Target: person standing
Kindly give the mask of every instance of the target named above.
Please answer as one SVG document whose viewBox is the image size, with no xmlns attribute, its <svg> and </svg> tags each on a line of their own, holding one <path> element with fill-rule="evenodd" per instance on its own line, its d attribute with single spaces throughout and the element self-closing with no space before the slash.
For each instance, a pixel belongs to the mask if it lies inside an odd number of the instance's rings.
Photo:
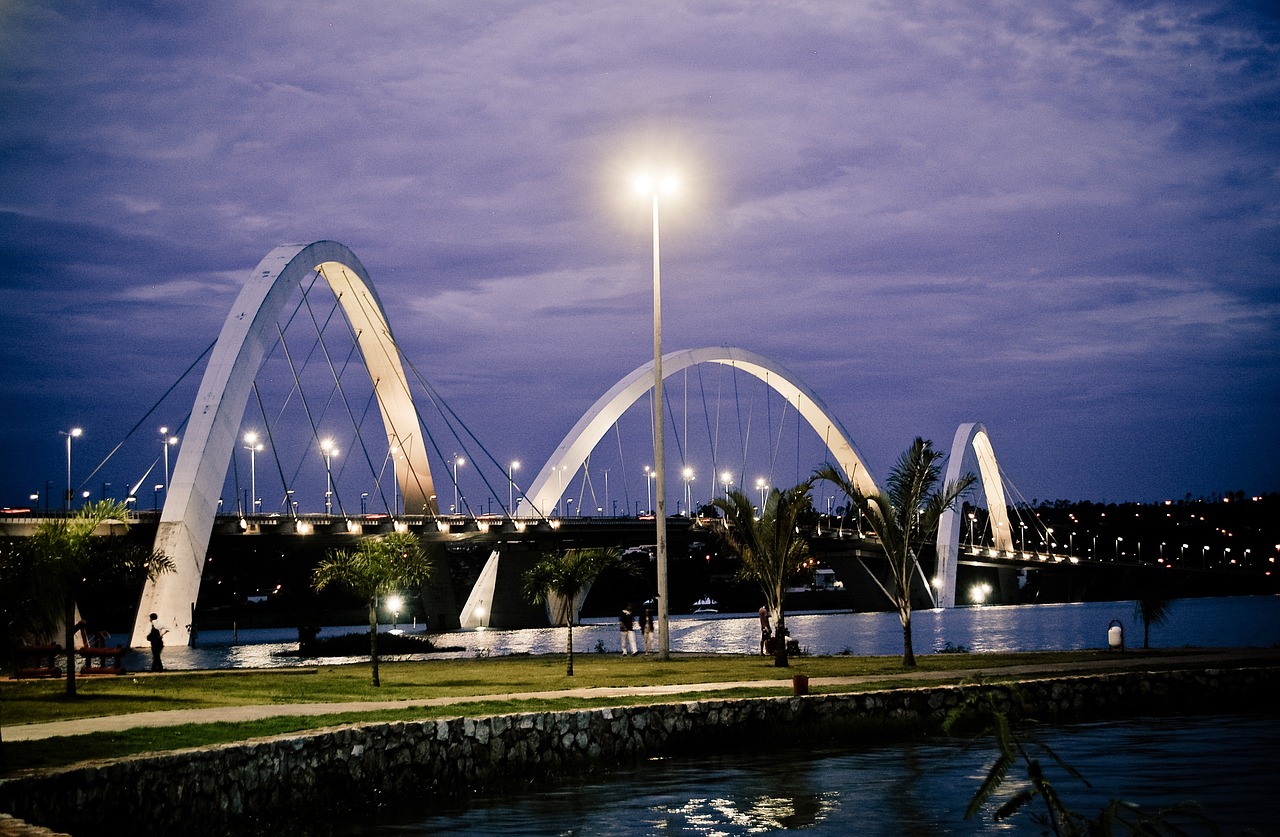
<svg viewBox="0 0 1280 837">
<path fill-rule="evenodd" d="M 150 630 L 147 639 L 151 647 L 152 657 L 151 671 L 155 672 L 164 671 L 161 659 L 162 650 L 164 646 L 163 636 L 168 630 L 160 626 L 157 614 L 153 612 L 150 616 Z"/>
<path fill-rule="evenodd" d="M 637 646 L 634 634 L 634 616 L 632 610 L 632 605 L 628 604 L 621 612 L 619 622 L 621 652 L 625 657 L 628 653 L 628 644 L 630 648 L 630 654 L 635 655 L 637 651 Z"/>
<path fill-rule="evenodd" d="M 644 654 L 648 656 L 652 653 L 654 644 L 654 621 L 650 607 L 645 605 L 641 619 L 641 629 L 643 641 Z"/>
<path fill-rule="evenodd" d="M 769 642 L 772 636 L 772 631 L 769 614 L 766 606 L 761 606 L 759 610 L 759 616 L 761 627 L 760 652 L 763 655 L 767 653 Z"/>
</svg>

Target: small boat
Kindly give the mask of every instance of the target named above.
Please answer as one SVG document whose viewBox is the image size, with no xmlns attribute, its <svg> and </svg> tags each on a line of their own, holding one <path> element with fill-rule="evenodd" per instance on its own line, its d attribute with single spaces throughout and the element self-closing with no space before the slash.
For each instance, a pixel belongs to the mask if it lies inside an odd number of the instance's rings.
<svg viewBox="0 0 1280 837">
<path fill-rule="evenodd" d="M 708 596 L 705 596 L 693 603 L 693 614 L 710 613 L 718 613 L 718 601 Z"/>
</svg>

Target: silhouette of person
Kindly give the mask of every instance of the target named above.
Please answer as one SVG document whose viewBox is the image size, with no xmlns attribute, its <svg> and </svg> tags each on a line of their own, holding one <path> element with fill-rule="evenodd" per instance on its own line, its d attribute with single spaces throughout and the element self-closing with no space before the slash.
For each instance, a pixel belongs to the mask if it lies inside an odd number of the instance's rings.
<svg viewBox="0 0 1280 837">
<path fill-rule="evenodd" d="M 637 654 L 637 645 L 634 634 L 634 618 L 632 610 L 632 605 L 628 604 L 621 612 L 619 620 L 621 651 L 624 656 L 628 654 L 628 644 L 632 655 Z"/>
<path fill-rule="evenodd" d="M 164 645 L 163 636 L 168 630 L 159 625 L 157 613 L 152 612 L 149 617 L 151 626 L 147 639 L 151 647 L 152 655 L 151 671 L 156 672 L 163 671 L 161 656 Z"/>
<path fill-rule="evenodd" d="M 769 614 L 766 606 L 762 606 L 759 610 L 759 616 L 761 627 L 760 654 L 766 654 L 769 642 L 772 636 L 772 631 Z"/>
</svg>

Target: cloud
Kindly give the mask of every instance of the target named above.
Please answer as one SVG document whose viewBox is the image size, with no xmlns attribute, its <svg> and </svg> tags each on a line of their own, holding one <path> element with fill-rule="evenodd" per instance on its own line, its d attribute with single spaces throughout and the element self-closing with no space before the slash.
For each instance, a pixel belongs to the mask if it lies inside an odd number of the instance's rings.
<svg viewBox="0 0 1280 837">
<path fill-rule="evenodd" d="M 475 6 L 325 2 L 300 15 L 288 7 L 8 3 L 0 36 L 0 287 L 10 305 L 0 358 L 17 363 L 43 338 L 50 368 L 77 369 L 84 354 L 179 370 L 215 336 L 235 290 L 262 255 L 281 242 L 333 238 L 352 246 L 370 270 L 403 345 L 504 439 L 525 433 L 546 448 L 580 408 L 649 353 L 648 212 L 624 187 L 634 165 L 676 157 L 687 188 L 663 210 L 664 293 L 669 347 L 741 343 L 800 373 L 890 461 L 906 425 L 940 438 L 954 421 L 981 411 L 1014 460 L 1060 435 L 1074 449 L 1110 450 L 1108 439 L 1177 433 L 1242 416 L 1255 428 L 1277 395 L 1278 174 L 1280 21 L 1262 5 L 1086 2 L 1049 6 L 804 2 L 758 6 L 667 1 L 640 5 L 501 2 Z M 1140 455 L 1160 464 L 1161 489 L 1275 488 L 1273 470 L 1224 454 L 1218 470 L 1167 456 L 1163 440 L 1111 464 L 1051 468 L 1027 455 L 1039 495 L 1147 496 L 1127 463 Z M 45 435 L 57 416 L 94 411 L 94 388 L 59 370 L 36 388 L 12 375 L 0 391 L 5 408 L 31 416 L 8 429 L 21 438 Z M 547 373 L 582 387 L 549 404 Z M 49 463 L 15 455 L 32 473 Z"/>
</svg>

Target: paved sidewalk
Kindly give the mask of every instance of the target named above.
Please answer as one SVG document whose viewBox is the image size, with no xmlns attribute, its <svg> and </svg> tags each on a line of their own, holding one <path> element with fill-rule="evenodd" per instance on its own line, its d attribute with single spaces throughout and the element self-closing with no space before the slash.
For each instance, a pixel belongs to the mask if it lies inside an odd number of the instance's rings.
<svg viewBox="0 0 1280 837">
<path fill-rule="evenodd" d="M 143 727 L 162 727 L 196 723 L 241 722 L 281 716 L 309 716 L 474 703 L 479 701 L 549 699 L 566 697 L 607 698 L 702 693 L 709 695 L 738 688 L 791 687 L 790 677 L 783 679 L 624 687 L 605 687 L 383 701 L 249 705 L 135 713 L 3 727 L 4 741 L 27 741 Z M 1115 658 L 1075 663 L 1036 664 L 975 669 L 964 672 L 907 671 L 883 675 L 843 677 L 810 677 L 810 687 L 851 686 L 908 680 L 924 684 L 958 677 L 1054 676 L 1102 668 L 1128 668 L 1148 660 L 1161 667 L 1211 667 L 1215 664 L 1262 664 L 1280 662 L 1280 649 L 1207 649 L 1202 653 L 1176 657 L 1141 658 L 1136 652 L 1119 653 Z"/>
</svg>

